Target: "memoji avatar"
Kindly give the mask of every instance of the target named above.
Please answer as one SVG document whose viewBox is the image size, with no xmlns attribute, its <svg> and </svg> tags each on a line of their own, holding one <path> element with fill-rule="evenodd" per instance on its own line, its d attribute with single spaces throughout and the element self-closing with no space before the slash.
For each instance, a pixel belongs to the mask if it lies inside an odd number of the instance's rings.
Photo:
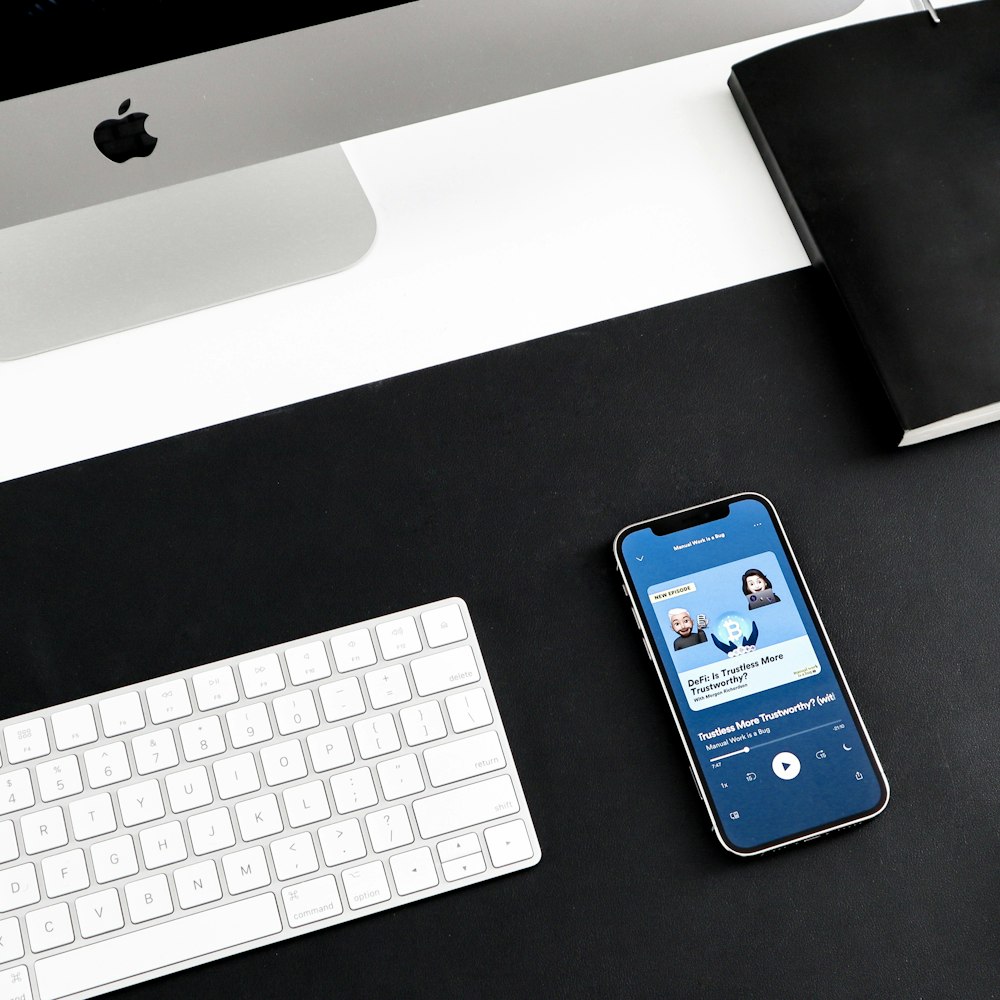
<svg viewBox="0 0 1000 1000">
<path fill-rule="evenodd" d="M 759 630 L 756 622 L 751 622 L 736 613 L 727 613 L 719 620 L 717 633 L 712 633 L 711 638 L 716 647 L 730 657 L 735 657 L 756 651 L 759 638 Z"/>
<path fill-rule="evenodd" d="M 698 631 L 694 632 L 694 624 L 691 614 L 684 608 L 673 608 L 668 611 L 668 617 L 672 629 L 677 635 L 673 645 L 675 651 L 698 645 L 707 641 L 708 636 L 705 631 L 708 624 L 708 618 L 702 614 L 697 615 Z"/>
<path fill-rule="evenodd" d="M 742 578 L 742 590 L 748 601 L 748 610 L 753 611 L 760 607 L 777 603 L 781 600 L 779 596 L 775 594 L 770 580 L 760 569 L 752 568 L 744 572 Z"/>
</svg>

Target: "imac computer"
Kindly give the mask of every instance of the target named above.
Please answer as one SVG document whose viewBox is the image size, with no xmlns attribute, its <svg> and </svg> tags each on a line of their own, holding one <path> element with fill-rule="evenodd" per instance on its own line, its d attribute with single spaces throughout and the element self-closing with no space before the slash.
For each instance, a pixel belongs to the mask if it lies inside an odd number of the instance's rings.
<svg viewBox="0 0 1000 1000">
<path fill-rule="evenodd" d="M 3 182 L 0 210 L 0 359 L 17 358 L 347 268 L 366 254 L 376 236 L 375 216 L 339 144 L 368 134 L 844 14 L 861 0 L 426 0 L 338 3 L 307 1 L 257 4 L 169 0 L 4 0 L 0 17 L 0 172 Z"/>
</svg>

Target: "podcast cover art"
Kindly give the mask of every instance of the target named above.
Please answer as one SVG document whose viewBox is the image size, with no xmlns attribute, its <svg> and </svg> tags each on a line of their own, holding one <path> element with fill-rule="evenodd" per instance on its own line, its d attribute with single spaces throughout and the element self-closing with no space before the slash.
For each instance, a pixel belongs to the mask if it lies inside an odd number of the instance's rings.
<svg viewBox="0 0 1000 1000">
<path fill-rule="evenodd" d="M 648 595 L 690 708 L 699 710 L 819 674 L 819 660 L 808 636 L 782 570 L 772 551 L 756 555 L 649 587 Z"/>
</svg>

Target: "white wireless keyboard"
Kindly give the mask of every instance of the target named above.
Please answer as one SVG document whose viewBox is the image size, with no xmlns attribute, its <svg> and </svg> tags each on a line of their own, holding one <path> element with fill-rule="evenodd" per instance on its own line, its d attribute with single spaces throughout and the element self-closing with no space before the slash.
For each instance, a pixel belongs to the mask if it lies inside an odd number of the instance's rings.
<svg viewBox="0 0 1000 1000">
<path fill-rule="evenodd" d="M 1 723 L 3 738 L 0 772 L 0 1000 L 51 1000 L 87 997 L 533 865 L 540 859 L 539 847 L 466 605 L 454 598 L 221 661 Z"/>
</svg>

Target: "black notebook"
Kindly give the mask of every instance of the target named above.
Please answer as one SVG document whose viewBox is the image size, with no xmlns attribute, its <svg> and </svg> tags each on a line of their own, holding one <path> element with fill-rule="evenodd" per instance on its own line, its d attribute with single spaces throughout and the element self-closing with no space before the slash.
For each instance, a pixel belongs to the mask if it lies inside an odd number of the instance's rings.
<svg viewBox="0 0 1000 1000">
<path fill-rule="evenodd" d="M 790 43 L 735 65 L 729 84 L 812 260 L 826 268 L 854 320 L 902 427 L 901 444 L 909 444 L 1000 419 L 1000 3 L 989 0 L 942 9 L 939 25 L 922 12 L 844 28 Z"/>
</svg>

